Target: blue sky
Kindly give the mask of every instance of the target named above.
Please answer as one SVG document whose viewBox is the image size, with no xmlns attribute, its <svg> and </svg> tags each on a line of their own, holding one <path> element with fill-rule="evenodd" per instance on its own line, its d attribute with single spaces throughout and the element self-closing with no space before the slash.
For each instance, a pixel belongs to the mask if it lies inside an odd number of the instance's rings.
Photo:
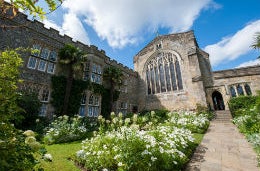
<svg viewBox="0 0 260 171">
<path fill-rule="evenodd" d="M 61 7 L 53 13 L 47 16 L 45 21 L 46 27 L 52 27 L 59 30 L 62 34 L 66 34 L 86 44 L 92 44 L 106 51 L 107 56 L 133 69 L 133 56 L 138 52 L 155 37 L 158 29 L 159 34 L 167 34 L 193 30 L 197 39 L 200 48 L 209 53 L 213 70 L 220 70 L 256 64 L 260 64 L 256 59 L 260 55 L 260 51 L 254 50 L 249 46 L 253 43 L 255 32 L 260 31 L 260 0 L 238 0 L 234 1 L 230 0 L 158 0 L 65 0 Z"/>
</svg>

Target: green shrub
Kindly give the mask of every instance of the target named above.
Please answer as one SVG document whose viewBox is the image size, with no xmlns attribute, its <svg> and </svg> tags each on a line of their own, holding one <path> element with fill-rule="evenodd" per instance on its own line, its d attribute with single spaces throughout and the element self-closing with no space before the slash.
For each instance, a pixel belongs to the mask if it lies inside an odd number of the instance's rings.
<svg viewBox="0 0 260 171">
<path fill-rule="evenodd" d="M 260 91 L 257 91 L 257 97 L 256 104 L 257 110 L 260 114 Z"/>
<path fill-rule="evenodd" d="M 14 120 L 15 127 L 22 130 L 34 130 L 36 119 L 38 119 L 39 109 L 40 111 L 41 104 L 37 96 L 38 96 L 37 94 L 33 93 L 25 92 L 21 92 L 21 94 L 17 100 L 17 102 L 18 106 L 22 109 L 20 113 L 19 111 L 20 116 L 21 116 L 19 120 Z"/>
<path fill-rule="evenodd" d="M 25 143 L 26 137 L 22 133 L 22 132 L 18 130 L 13 126 L 11 124 L 2 122 L 1 124 L 0 122 L 0 155 L 0 170 L 8 170 L 13 171 L 18 170 L 23 171 L 32 169 L 36 164 L 36 161 L 33 155 L 34 151 L 30 146 L 29 144 Z"/>
<path fill-rule="evenodd" d="M 255 96 L 238 96 L 240 97 L 231 98 L 228 103 L 230 111 L 233 117 L 240 116 L 244 114 L 243 110 L 242 112 L 241 110 L 246 109 L 246 108 L 249 109 L 253 107 L 255 104 L 256 106 L 256 101 L 257 97 Z"/>
<path fill-rule="evenodd" d="M 65 116 L 60 116 L 52 122 L 46 130 L 46 134 L 44 136 L 44 141 L 46 144 L 50 144 L 61 143 L 70 142 L 74 141 L 81 140 L 89 135 L 89 132 L 94 130 L 97 123 L 93 122 L 86 122 L 85 118 L 79 116 L 75 116 L 70 118 L 68 116 L 64 115 Z"/>
</svg>

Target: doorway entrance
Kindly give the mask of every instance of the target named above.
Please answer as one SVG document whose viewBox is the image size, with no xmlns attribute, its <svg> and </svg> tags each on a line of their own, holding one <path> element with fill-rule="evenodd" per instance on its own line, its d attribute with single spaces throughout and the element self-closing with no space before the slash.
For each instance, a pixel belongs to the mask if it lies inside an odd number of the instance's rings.
<svg viewBox="0 0 260 171">
<path fill-rule="evenodd" d="M 215 90 L 212 94 L 212 98 L 214 106 L 214 109 L 217 110 L 225 110 L 225 107 L 222 95 L 220 92 L 216 91 Z"/>
</svg>

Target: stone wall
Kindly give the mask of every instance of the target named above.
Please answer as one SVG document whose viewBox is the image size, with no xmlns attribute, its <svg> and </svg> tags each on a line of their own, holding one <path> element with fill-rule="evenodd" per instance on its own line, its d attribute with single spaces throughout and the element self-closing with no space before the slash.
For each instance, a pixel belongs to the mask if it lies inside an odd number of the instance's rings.
<svg viewBox="0 0 260 171">
<path fill-rule="evenodd" d="M 220 92 L 223 97 L 224 103 L 226 107 L 227 110 L 228 108 L 228 102 L 231 97 L 230 89 L 230 85 L 231 86 L 235 87 L 240 84 L 243 89 L 245 95 L 247 95 L 244 88 L 244 85 L 247 84 L 251 87 L 252 95 L 256 95 L 258 90 L 260 90 L 260 66 L 258 65 L 259 66 L 255 66 L 243 68 L 230 69 L 226 70 L 218 71 L 213 72 L 214 82 L 214 86 L 212 87 L 208 87 L 206 91 L 207 93 L 207 99 L 213 109 L 212 92 L 216 91 Z"/>
<path fill-rule="evenodd" d="M 198 102 L 206 107 L 206 95 L 204 90 L 205 84 L 203 80 L 206 75 L 202 75 L 201 69 L 206 70 L 207 68 L 199 65 L 201 61 L 199 58 L 209 58 L 202 53 L 198 46 L 196 40 L 194 36 L 193 31 L 168 35 L 162 36 L 158 36 L 134 57 L 134 70 L 139 73 L 140 77 L 139 84 L 139 104 L 142 109 L 148 109 L 165 108 L 169 110 L 190 109 L 195 109 Z M 176 55 L 179 59 L 181 72 L 182 74 L 183 88 L 182 90 L 172 91 L 162 93 L 154 94 L 148 94 L 147 92 L 145 67 L 151 58 L 153 58 L 156 54 L 163 52 L 170 52 Z M 157 49 L 158 44 L 161 44 L 161 48 Z M 210 71 L 207 71 L 206 74 L 210 73 Z"/>
<path fill-rule="evenodd" d="M 113 60 L 112 60 L 106 55 L 104 50 L 99 50 L 96 46 L 92 45 L 86 45 L 82 43 L 77 41 L 73 41 L 72 38 L 66 35 L 62 35 L 56 30 L 52 28 L 45 28 L 43 23 L 36 20 L 32 21 L 28 19 L 26 15 L 19 13 L 14 19 L 10 20 L 11 19 L 1 18 L 0 21 L 0 25 L 12 26 L 12 28 L 0 29 L 0 35 L 1 39 L 0 44 L 0 50 L 3 50 L 7 48 L 15 48 L 19 47 L 30 48 L 36 43 L 40 45 L 57 52 L 61 48 L 66 44 L 72 44 L 77 47 L 81 49 L 87 54 L 88 60 L 90 64 L 90 69 L 93 63 L 100 65 L 103 69 L 109 66 L 115 66 L 120 68 L 124 73 L 127 84 L 125 86 L 127 90 L 126 92 L 122 92 L 119 98 L 119 101 L 126 101 L 128 106 L 126 111 L 131 112 L 133 105 L 138 105 L 137 102 L 136 90 L 137 84 L 138 74 L 132 70 Z M 50 74 L 50 73 L 40 71 L 36 69 L 31 69 L 27 67 L 29 58 L 32 53 L 28 51 L 27 53 L 23 53 L 22 56 L 24 62 L 21 71 L 21 77 L 24 81 L 19 87 L 23 89 L 34 89 L 37 93 L 41 92 L 42 87 L 47 87 L 51 90 L 51 79 L 52 75 L 67 75 L 66 68 L 60 66 L 57 59 L 56 63 L 56 67 L 54 73 Z M 47 104 L 47 111 L 46 115 L 50 117 L 53 113 L 54 109 L 50 104 L 50 99 L 44 104 Z M 87 91 L 87 99 L 92 93 L 91 91 Z M 78 73 L 78 76 L 81 77 L 84 73 Z M 106 85 L 103 86 L 107 87 Z M 31 88 L 36 87 L 38 88 Z M 40 99 L 40 93 L 39 96 Z"/>
</svg>

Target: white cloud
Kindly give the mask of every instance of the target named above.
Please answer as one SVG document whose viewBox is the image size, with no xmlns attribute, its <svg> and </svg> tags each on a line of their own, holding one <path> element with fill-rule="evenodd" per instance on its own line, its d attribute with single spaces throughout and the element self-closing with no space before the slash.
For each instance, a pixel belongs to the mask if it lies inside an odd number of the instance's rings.
<svg viewBox="0 0 260 171">
<path fill-rule="evenodd" d="M 186 0 L 179 1 L 179 0 L 129 0 L 111 0 L 107 1 L 101 0 L 66 0 L 63 5 L 63 8 L 68 9 L 69 13 L 73 13 L 78 16 L 84 17 L 84 21 L 95 30 L 100 38 L 107 40 L 110 46 L 118 48 L 124 47 L 128 44 L 135 44 L 146 32 L 155 32 L 158 27 L 163 27 L 172 30 L 172 32 L 179 31 L 183 31 L 189 29 L 192 25 L 194 21 L 198 16 L 201 10 L 207 8 L 212 4 L 212 8 L 217 6 L 210 0 L 198 0 L 194 1 Z"/>
<path fill-rule="evenodd" d="M 64 35 L 64 31 L 61 26 L 57 25 L 54 21 L 45 19 L 44 21 L 43 19 L 44 27 L 50 29 L 48 28 L 52 28 L 60 32 L 61 35 Z"/>
<path fill-rule="evenodd" d="M 204 50 L 209 53 L 211 62 L 212 66 L 216 66 L 223 62 L 227 62 L 232 61 L 238 58 L 242 55 L 246 54 L 252 50 L 251 45 L 252 45 L 254 36 L 256 32 L 260 30 L 260 20 L 257 20 L 257 21 L 250 23 L 242 29 L 238 31 L 232 36 L 223 38 L 221 41 L 215 44 L 206 46 Z"/>
<path fill-rule="evenodd" d="M 64 19 L 62 26 L 57 25 L 54 21 L 50 20 L 44 20 L 43 23 L 44 23 L 46 28 L 53 28 L 59 31 L 61 35 L 63 35 L 65 34 L 73 38 L 74 41 L 79 41 L 86 44 L 90 44 L 90 41 L 86 31 L 85 30 L 81 22 L 75 14 L 71 13 L 68 13 L 63 16 L 63 21 Z"/>
<path fill-rule="evenodd" d="M 83 25 L 77 16 L 73 13 L 68 13 L 64 15 L 64 21 L 62 25 L 62 27 L 64 30 L 65 34 L 71 35 L 70 36 L 74 39 L 86 44 L 90 44 L 90 41 L 88 37 L 87 33 L 84 28 Z"/>
<path fill-rule="evenodd" d="M 254 59 L 256 60 L 251 60 L 243 63 L 236 67 L 237 68 L 245 67 L 257 65 L 260 65 L 260 59 Z"/>
</svg>

